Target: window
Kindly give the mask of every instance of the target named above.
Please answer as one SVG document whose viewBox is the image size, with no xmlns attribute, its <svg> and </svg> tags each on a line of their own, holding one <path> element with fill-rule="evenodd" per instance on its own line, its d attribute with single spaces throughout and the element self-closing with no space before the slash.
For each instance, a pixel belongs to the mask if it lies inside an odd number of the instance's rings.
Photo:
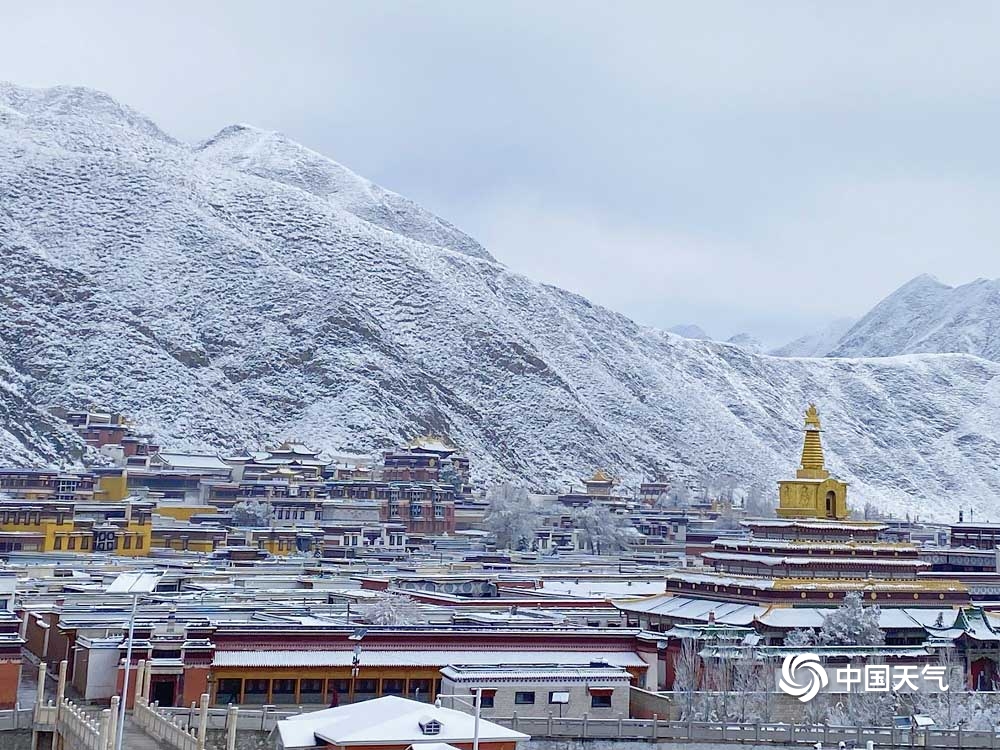
<svg viewBox="0 0 1000 750">
<path fill-rule="evenodd" d="M 244 702 L 248 704 L 264 704 L 268 702 L 268 693 L 270 680 L 266 679 L 248 679 L 244 681 Z"/>
<path fill-rule="evenodd" d="M 426 720 L 420 720 L 418 724 L 423 735 L 438 735 L 441 730 L 441 723 L 434 719 L 430 719 Z"/>
<path fill-rule="evenodd" d="M 379 682 L 377 679 L 355 679 L 354 686 L 355 691 L 354 698 L 356 702 L 372 699 L 377 697 Z"/>
<path fill-rule="evenodd" d="M 299 680 L 299 687 L 300 695 L 299 702 L 316 704 L 322 703 L 324 699 L 323 686 L 323 680 L 311 678 L 308 679 L 304 678 Z"/>
<path fill-rule="evenodd" d="M 84 537 L 81 541 L 81 550 L 89 550 L 91 541 L 90 537 Z"/>
<path fill-rule="evenodd" d="M 442 519 L 445 517 L 444 510 L 443 506 L 439 504 L 434 504 L 434 517 L 437 519 Z"/>
<path fill-rule="evenodd" d="M 495 695 L 496 691 L 493 689 L 486 690 L 485 688 L 482 692 L 482 703 L 481 708 L 490 709 L 494 708 Z M 473 698 L 473 704 L 475 704 L 475 698 Z"/>
<path fill-rule="evenodd" d="M 326 701 L 329 706 L 334 707 L 350 701 L 351 680 L 347 679 L 328 679 Z"/>
<path fill-rule="evenodd" d="M 219 680 L 217 689 L 215 702 L 218 704 L 227 704 L 232 703 L 237 705 L 240 701 L 240 695 L 243 680 L 239 678 L 224 678 Z"/>
<path fill-rule="evenodd" d="M 131 535 L 125 534 L 123 537 L 123 548 L 127 550 L 131 549 L 132 541 Z"/>
<path fill-rule="evenodd" d="M 431 702 L 434 697 L 432 694 L 432 680 L 428 679 L 409 679 L 408 693 L 407 697 L 424 702 Z"/>
<path fill-rule="evenodd" d="M 411 518 L 422 518 L 423 514 L 423 508 L 420 504 L 415 504 L 410 506 L 410 514 Z"/>
<path fill-rule="evenodd" d="M 77 541 L 75 536 L 70 536 L 68 539 L 68 550 L 76 550 L 76 541 Z"/>
<path fill-rule="evenodd" d="M 591 697 L 591 708 L 612 708 L 612 696 L 615 689 L 608 687 L 590 687 L 589 690 Z"/>
<path fill-rule="evenodd" d="M 515 694 L 515 705 L 533 705 L 535 702 L 535 692 L 531 691 L 517 691 Z"/>
<path fill-rule="evenodd" d="M 136 549 L 143 549 L 144 540 L 142 536 L 138 535 L 136 538 Z"/>
<path fill-rule="evenodd" d="M 57 535 L 54 540 L 54 550 L 62 550 L 63 544 L 63 538 L 61 535 Z"/>
<path fill-rule="evenodd" d="M 382 679 L 382 696 L 390 695 L 403 696 L 405 689 L 405 680 L 393 678 Z"/>
<path fill-rule="evenodd" d="M 296 679 L 276 679 L 272 681 L 272 695 L 271 702 L 277 704 L 292 704 L 296 702 L 295 694 L 296 684 Z"/>
</svg>

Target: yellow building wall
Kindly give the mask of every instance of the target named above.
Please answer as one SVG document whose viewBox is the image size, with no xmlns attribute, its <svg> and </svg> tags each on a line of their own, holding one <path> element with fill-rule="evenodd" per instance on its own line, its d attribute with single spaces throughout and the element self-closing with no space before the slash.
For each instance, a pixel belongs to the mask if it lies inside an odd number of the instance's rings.
<svg viewBox="0 0 1000 750">
<path fill-rule="evenodd" d="M 156 514 L 182 521 L 189 521 L 192 516 L 196 514 L 219 514 L 218 510 L 215 506 L 209 505 L 193 505 L 167 506 L 161 505 L 156 508 Z"/>
<path fill-rule="evenodd" d="M 55 539 L 57 534 L 67 537 L 74 531 L 74 524 L 70 521 L 60 524 L 42 519 L 40 523 L 12 523 L 0 524 L 0 531 L 7 532 L 28 532 L 36 534 L 41 533 L 44 537 L 41 551 L 47 552 L 55 550 Z M 64 543 L 63 549 L 67 548 Z"/>
<path fill-rule="evenodd" d="M 189 539 L 187 544 L 186 551 L 201 553 L 210 553 L 214 551 L 213 545 L 211 540 L 203 540 Z M 153 538 L 153 545 L 159 549 L 170 549 L 180 551 L 185 551 L 184 541 L 178 538 L 172 538 L 167 541 L 161 538 Z"/>
<path fill-rule="evenodd" d="M 99 477 L 97 487 L 95 488 L 94 499 L 99 501 L 116 502 L 120 502 L 128 496 L 127 477 L 124 469 L 119 475 L 103 475 Z"/>
<path fill-rule="evenodd" d="M 119 556 L 136 557 L 144 557 L 149 555 L 152 544 L 152 527 L 151 523 L 142 524 L 130 521 L 127 526 L 117 538 L 115 554 Z M 126 548 L 126 537 L 130 540 Z"/>
</svg>

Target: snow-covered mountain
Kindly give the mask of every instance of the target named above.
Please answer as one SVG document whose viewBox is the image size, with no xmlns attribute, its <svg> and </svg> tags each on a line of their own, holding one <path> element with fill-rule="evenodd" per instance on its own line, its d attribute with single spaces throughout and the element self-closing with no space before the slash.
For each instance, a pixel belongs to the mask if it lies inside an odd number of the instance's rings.
<svg viewBox="0 0 1000 750">
<path fill-rule="evenodd" d="M 739 333 L 729 338 L 726 342 L 740 347 L 752 353 L 759 354 L 764 351 L 764 346 L 757 338 L 747 333 Z"/>
<path fill-rule="evenodd" d="M 873 360 L 787 359 L 754 355 L 736 346 L 688 339 L 646 328 L 563 290 L 534 282 L 496 263 L 474 240 L 419 207 L 284 137 L 245 126 L 230 127 L 196 147 L 178 143 L 145 118 L 101 93 L 75 88 L 32 90 L 7 85 L 0 89 L 0 377 L 0 460 L 7 463 L 45 462 L 70 449 L 60 426 L 41 412 L 41 407 L 104 405 L 130 414 L 171 446 L 232 448 L 290 436 L 336 452 L 364 453 L 425 432 L 445 433 L 471 453 L 479 478 L 523 477 L 538 487 L 555 488 L 604 466 L 631 483 L 657 475 L 734 474 L 744 486 L 785 478 L 798 460 L 802 408 L 814 399 L 823 413 L 830 467 L 851 483 L 854 504 L 870 500 L 890 509 L 944 515 L 959 505 L 976 507 L 976 518 L 988 518 L 1000 489 L 1000 444 L 994 431 L 1000 411 L 1000 364 L 964 355 L 932 355 Z"/>
<path fill-rule="evenodd" d="M 854 318 L 841 318 L 833 321 L 816 332 L 803 336 L 770 352 L 773 356 L 794 357 L 822 357 L 830 353 L 839 343 L 841 339 L 858 321 Z"/>
<path fill-rule="evenodd" d="M 680 324 L 667 328 L 668 332 L 676 334 L 685 338 L 697 340 L 712 340 L 712 337 L 702 328 L 696 324 Z"/>
<path fill-rule="evenodd" d="M 938 352 L 967 353 L 1000 362 L 1000 280 L 981 279 L 956 287 L 949 286 L 928 275 L 922 275 L 905 284 L 882 301 L 843 335 L 835 347 L 830 348 L 829 356 L 866 357 L 890 356 L 907 353 Z"/>
</svg>

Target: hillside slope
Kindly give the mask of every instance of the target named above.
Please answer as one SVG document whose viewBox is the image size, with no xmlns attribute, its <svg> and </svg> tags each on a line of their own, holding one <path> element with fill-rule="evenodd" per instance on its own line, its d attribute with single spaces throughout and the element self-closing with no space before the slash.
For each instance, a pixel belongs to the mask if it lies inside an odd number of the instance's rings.
<svg viewBox="0 0 1000 750">
<path fill-rule="evenodd" d="M 786 477 L 797 461 L 802 409 L 815 399 L 823 412 L 830 467 L 851 482 L 855 504 L 869 500 L 896 510 L 949 516 L 957 505 L 972 506 L 985 519 L 1000 489 L 1000 446 L 993 427 L 1000 413 L 999 365 L 972 357 L 945 354 L 882 360 L 805 360 L 756 356 L 736 346 L 688 339 L 643 327 L 571 293 L 534 282 L 497 264 L 477 243 L 447 223 L 280 135 L 235 125 L 195 147 L 176 142 L 140 115 L 97 92 L 67 88 L 35 90 L 0 86 L 0 282 L 7 303 L 0 310 L 0 354 L 18 378 L 18 401 L 1 392 L 4 425 L 17 445 L 0 442 L 3 462 L 43 461 L 53 442 L 20 430 L 22 409 L 99 403 L 128 413 L 170 445 L 233 447 L 289 436 L 335 451 L 368 452 L 427 431 L 446 433 L 471 453 L 479 478 L 517 477 L 554 490 L 602 465 L 632 483 L 657 475 L 733 474 L 745 486 Z"/>
</svg>

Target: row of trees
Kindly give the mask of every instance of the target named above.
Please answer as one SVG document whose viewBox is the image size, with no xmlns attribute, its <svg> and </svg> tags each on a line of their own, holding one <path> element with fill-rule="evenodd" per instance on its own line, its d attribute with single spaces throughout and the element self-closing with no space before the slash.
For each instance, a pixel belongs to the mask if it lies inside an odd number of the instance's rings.
<svg viewBox="0 0 1000 750">
<path fill-rule="evenodd" d="M 963 689 L 965 668 L 952 649 L 941 652 L 940 661 L 950 689 L 942 692 L 899 693 L 893 692 L 854 692 L 847 694 L 820 694 L 802 707 L 804 722 L 844 726 L 890 726 L 895 715 L 917 713 L 930 716 L 938 727 L 988 731 L 1000 725 L 1000 696 L 994 693 L 969 692 Z M 700 657 L 694 640 L 685 640 L 674 662 L 675 674 L 674 689 L 684 717 L 696 720 L 771 721 L 775 688 L 775 675 L 780 664 L 777 660 L 763 659 L 750 647 L 743 644 L 720 650 L 720 655 L 705 659 Z M 792 630 L 785 638 L 784 645 L 805 650 L 813 646 L 882 646 L 886 639 L 879 625 L 879 609 L 876 605 L 865 607 L 859 593 L 849 593 L 840 607 L 832 611 L 817 630 Z"/>
<path fill-rule="evenodd" d="M 484 518 L 485 529 L 494 536 L 498 548 L 525 551 L 534 549 L 535 530 L 542 526 L 545 518 L 563 513 L 564 509 L 553 504 L 532 500 L 524 487 L 508 483 L 494 487 L 487 496 L 489 505 Z M 627 518 L 616 514 L 603 505 L 593 505 L 571 510 L 573 525 L 586 549 L 598 554 L 605 554 L 624 549 L 628 541 L 636 533 Z"/>
</svg>

